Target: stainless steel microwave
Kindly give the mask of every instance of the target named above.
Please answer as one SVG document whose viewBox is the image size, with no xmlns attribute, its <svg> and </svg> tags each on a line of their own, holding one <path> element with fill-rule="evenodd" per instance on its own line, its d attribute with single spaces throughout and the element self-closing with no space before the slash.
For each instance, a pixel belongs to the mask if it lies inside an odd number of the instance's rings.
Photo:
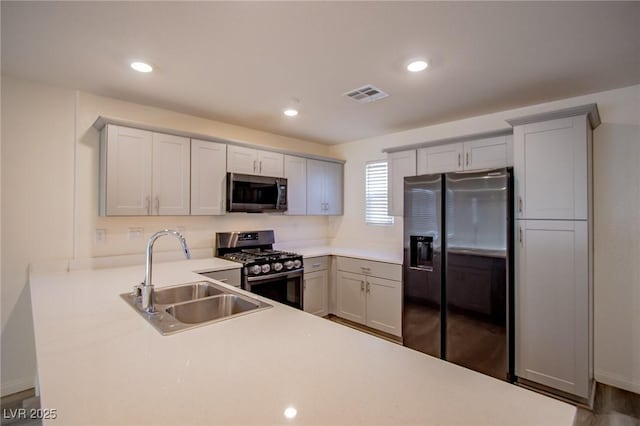
<svg viewBox="0 0 640 426">
<path fill-rule="evenodd" d="M 274 177 L 249 175 L 234 173 L 227 173 L 227 211 L 232 212 L 249 212 L 253 213 L 268 212 L 283 212 L 287 210 L 287 179 Z"/>
</svg>

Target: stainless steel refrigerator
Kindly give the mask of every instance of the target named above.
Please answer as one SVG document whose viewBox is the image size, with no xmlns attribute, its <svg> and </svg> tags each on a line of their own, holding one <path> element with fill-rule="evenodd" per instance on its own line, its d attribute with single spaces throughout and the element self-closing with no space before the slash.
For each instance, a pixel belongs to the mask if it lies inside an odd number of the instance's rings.
<svg viewBox="0 0 640 426">
<path fill-rule="evenodd" d="M 404 253 L 403 276 L 403 345 L 500 379 L 512 381 L 513 377 L 513 180 L 511 167 L 479 172 L 464 172 L 406 177 L 404 183 Z"/>
</svg>

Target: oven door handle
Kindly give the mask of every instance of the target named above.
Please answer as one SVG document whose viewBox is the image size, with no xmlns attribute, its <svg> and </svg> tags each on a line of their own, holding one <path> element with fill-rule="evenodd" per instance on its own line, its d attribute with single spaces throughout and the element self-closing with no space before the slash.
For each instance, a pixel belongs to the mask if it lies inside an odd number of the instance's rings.
<svg viewBox="0 0 640 426">
<path fill-rule="evenodd" d="M 297 270 L 295 271 L 287 271 L 274 274 L 265 275 L 261 275 L 249 277 L 247 277 L 247 282 L 265 281 L 269 280 L 273 278 L 289 277 L 293 278 L 304 275 L 302 270 Z"/>
</svg>

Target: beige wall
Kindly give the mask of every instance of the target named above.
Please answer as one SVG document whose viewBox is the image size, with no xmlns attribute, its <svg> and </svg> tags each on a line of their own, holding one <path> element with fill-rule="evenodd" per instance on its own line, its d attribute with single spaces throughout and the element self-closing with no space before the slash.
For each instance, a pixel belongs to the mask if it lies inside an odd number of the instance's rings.
<svg viewBox="0 0 640 426">
<path fill-rule="evenodd" d="M 308 154 L 328 155 L 327 146 L 230 125 L 174 112 L 97 96 L 81 92 L 78 97 L 76 191 L 75 249 L 74 254 L 75 258 L 143 253 L 147 238 L 160 228 L 184 228 L 186 238 L 192 248 L 213 247 L 214 232 L 253 229 L 275 229 L 278 242 L 302 239 L 306 240 L 327 239 L 326 217 L 293 217 L 278 215 L 236 213 L 218 216 L 122 217 L 98 217 L 98 155 L 99 133 L 92 125 L 99 115 L 119 118 L 168 128 L 193 132 L 223 139 L 240 141 Z M 144 238 L 132 241 L 128 240 L 128 228 L 143 228 Z M 164 239 L 158 241 L 157 246 L 160 250 L 171 250 L 175 248 L 175 241 Z M 95 232 L 97 228 L 106 230 L 106 242 L 95 244 Z"/>
<path fill-rule="evenodd" d="M 70 257 L 72 253 L 73 208 L 74 92 L 55 88 L 30 84 L 2 76 L 2 89 L 2 286 L 2 394 L 11 393 L 34 385 L 35 357 L 27 271 L 29 263 L 45 259 L 61 259 Z"/>
<path fill-rule="evenodd" d="M 277 215 L 235 213 L 216 217 L 98 217 L 98 153 L 99 133 L 91 126 L 99 114 L 164 127 L 189 131 L 223 139 L 229 139 L 309 154 L 328 155 L 326 146 L 199 118 L 169 111 L 73 91 L 28 82 L 11 77 L 2 76 L 2 219 L 2 303 L 2 396 L 34 386 L 36 368 L 32 322 L 27 274 L 29 264 L 43 261 L 143 253 L 147 237 L 158 229 L 178 227 L 184 228 L 187 240 L 192 248 L 213 248 L 213 234 L 218 231 L 273 228 L 279 243 L 301 239 L 324 240 L 327 236 L 327 219 L 322 217 L 292 217 Z M 132 227 L 144 229 L 144 238 L 128 241 L 128 229 Z M 158 240 L 158 250 L 176 250 L 175 241 Z M 95 243 L 95 228 L 106 230 L 106 242 Z"/>
<path fill-rule="evenodd" d="M 606 92 L 457 121 L 330 147 L 278 136 L 164 110 L 27 82 L 2 76 L 1 228 L 2 326 L 2 395 L 32 386 L 35 374 L 35 361 L 30 303 L 27 282 L 27 264 L 43 260 L 79 258 L 143 252 L 146 236 L 162 227 L 184 227 L 189 243 L 195 248 L 213 247 L 212 237 L 215 231 L 256 228 L 275 228 L 279 242 L 333 238 L 338 245 L 402 249 L 402 218 L 389 228 L 364 225 L 364 165 L 366 161 L 385 158 L 380 149 L 509 127 L 504 120 L 513 117 L 593 102 L 598 103 L 603 123 L 594 133 L 595 223 L 595 348 L 596 376 L 600 381 L 640 392 L 640 214 L 640 109 L 640 86 Z M 90 126 L 99 114 L 258 144 L 262 144 L 305 153 L 332 156 L 345 159 L 345 216 L 334 218 L 234 214 L 217 217 L 165 217 L 105 218 L 97 216 L 97 195 L 98 133 Z M 144 239 L 128 241 L 127 229 L 140 226 L 145 232 Z M 95 244 L 95 228 L 106 229 L 106 243 Z M 161 249 L 175 250 L 171 241 L 160 241 Z"/>
<path fill-rule="evenodd" d="M 594 228 L 595 376 L 599 381 L 640 393 L 640 213 L 640 117 L 640 85 L 626 88 L 496 113 L 338 145 L 331 148 L 333 155 L 345 159 L 345 210 L 344 216 L 330 219 L 330 235 L 337 245 L 358 245 L 364 247 L 391 247 L 400 254 L 402 247 L 402 218 L 396 218 L 393 226 L 372 226 L 364 224 L 364 168 L 365 162 L 385 158 L 382 149 L 496 130 L 509 127 L 505 119 L 596 102 L 599 108 L 602 124 L 594 133 Z"/>
</svg>

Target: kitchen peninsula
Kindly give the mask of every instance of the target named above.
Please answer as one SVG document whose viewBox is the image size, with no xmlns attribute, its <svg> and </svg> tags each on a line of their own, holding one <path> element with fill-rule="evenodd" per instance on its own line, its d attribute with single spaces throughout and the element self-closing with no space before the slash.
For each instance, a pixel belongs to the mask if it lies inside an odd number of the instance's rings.
<svg viewBox="0 0 640 426">
<path fill-rule="evenodd" d="M 163 337 L 118 296 L 130 290 L 144 277 L 144 265 L 96 270 L 89 269 L 67 272 L 31 272 L 30 283 L 42 409 L 56 409 L 57 418 L 44 424 L 144 425 L 173 424 L 324 424 L 372 425 L 377 424 L 518 425 L 572 425 L 575 407 L 538 394 L 268 300 L 272 308 Z M 202 280 L 194 271 L 226 269 L 234 265 L 221 259 L 210 258 L 154 264 L 154 283 L 157 287 Z"/>
</svg>

